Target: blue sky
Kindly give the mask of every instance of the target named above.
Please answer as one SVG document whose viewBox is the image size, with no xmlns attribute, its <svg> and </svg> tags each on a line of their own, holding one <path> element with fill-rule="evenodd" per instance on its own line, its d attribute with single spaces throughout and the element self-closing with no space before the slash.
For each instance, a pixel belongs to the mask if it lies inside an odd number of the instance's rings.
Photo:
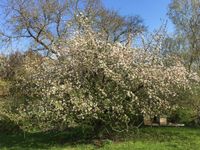
<svg viewBox="0 0 200 150">
<path fill-rule="evenodd" d="M 138 15 L 142 17 L 146 26 L 148 26 L 148 28 L 151 32 L 152 31 L 159 28 L 163 21 L 168 21 L 167 28 L 169 33 L 173 32 L 173 25 L 167 16 L 168 6 L 171 0 L 103 0 L 103 4 L 108 8 L 110 8 L 119 11 L 121 15 Z"/>
</svg>

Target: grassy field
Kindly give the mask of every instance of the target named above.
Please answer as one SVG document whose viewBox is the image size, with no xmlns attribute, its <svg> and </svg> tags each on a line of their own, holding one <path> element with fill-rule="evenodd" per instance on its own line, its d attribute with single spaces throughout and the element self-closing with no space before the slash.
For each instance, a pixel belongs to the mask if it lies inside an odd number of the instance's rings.
<svg viewBox="0 0 200 150">
<path fill-rule="evenodd" d="M 94 149 L 105 150 L 200 150 L 200 129 L 190 128 L 181 128 L 165 127 L 153 128 L 149 127 L 140 129 L 140 131 L 130 135 L 123 140 L 117 140 L 113 141 L 109 140 L 101 140 L 103 141 L 95 140 L 87 140 L 82 137 L 80 137 L 78 132 L 68 133 L 45 133 L 47 134 L 42 133 L 26 134 L 24 139 L 24 135 L 4 135 L 0 133 L 0 150 L 38 150 L 42 149 L 59 150 L 90 150 Z"/>
</svg>

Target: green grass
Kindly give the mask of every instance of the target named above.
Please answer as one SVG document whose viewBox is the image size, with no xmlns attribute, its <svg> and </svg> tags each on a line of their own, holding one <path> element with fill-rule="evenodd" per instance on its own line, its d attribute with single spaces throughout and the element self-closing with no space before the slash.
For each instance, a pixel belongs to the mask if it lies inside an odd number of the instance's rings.
<svg viewBox="0 0 200 150">
<path fill-rule="evenodd" d="M 38 150 L 42 149 L 59 150 L 90 150 L 94 149 L 105 150 L 200 150 L 200 129 L 194 128 L 183 128 L 163 127 L 153 128 L 149 127 L 147 128 L 143 128 L 138 132 L 136 132 L 123 139 L 119 139 L 114 141 L 108 140 L 98 141 L 100 140 L 90 140 L 84 137 L 80 136 L 79 130 L 71 132 L 59 133 L 38 133 L 26 134 L 24 139 L 24 135 L 4 135 L 0 133 L 0 150 Z M 100 147 L 97 146 L 100 145 Z"/>
</svg>

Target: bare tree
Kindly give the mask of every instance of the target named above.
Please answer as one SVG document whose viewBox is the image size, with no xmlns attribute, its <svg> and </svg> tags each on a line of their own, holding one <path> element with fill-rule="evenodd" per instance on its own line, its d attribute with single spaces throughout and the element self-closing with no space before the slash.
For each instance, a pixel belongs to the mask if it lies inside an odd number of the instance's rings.
<svg viewBox="0 0 200 150">
<path fill-rule="evenodd" d="M 65 40 L 73 36 L 74 31 L 80 30 L 82 26 L 82 22 L 80 20 L 80 15 L 82 14 L 87 17 L 91 26 L 98 32 L 105 33 L 106 39 L 112 42 L 125 42 L 130 44 L 134 36 L 139 33 L 145 30 L 142 20 L 138 16 L 128 17 L 123 17 L 119 15 L 116 11 L 111 11 L 104 8 L 100 0 L 36 0 L 9 0 L 3 5 L 4 11 L 4 18 L 5 16 L 4 24 L 0 30 L 0 35 L 3 40 L 7 42 L 13 40 L 19 41 L 21 39 L 30 45 L 27 49 L 31 48 L 31 49 L 42 52 L 48 55 L 55 54 L 58 58 L 59 56 L 60 41 Z"/>
<path fill-rule="evenodd" d="M 100 32 L 104 33 L 105 37 L 104 38 L 112 42 L 116 42 L 125 43 L 131 45 L 132 43 L 133 38 L 138 34 L 143 32 L 147 29 L 146 28 L 143 23 L 143 20 L 138 16 L 134 16 L 126 17 L 119 15 L 119 13 L 117 11 L 105 9 L 102 9 L 96 22 L 97 24 L 97 28 L 99 31 Z"/>
<path fill-rule="evenodd" d="M 58 52 L 52 48 L 52 45 L 62 38 L 68 38 L 70 35 L 70 30 L 75 27 L 74 23 L 76 19 L 77 13 L 81 12 L 79 5 L 79 0 L 50 0 L 52 1 L 44 0 L 32 0 L 28 1 L 24 0 L 10 0 L 4 5 L 5 23 L 6 27 L 6 31 L 1 30 L 1 35 L 4 39 L 4 41 L 9 41 L 9 39 L 14 39 L 18 40 L 22 38 L 29 39 L 31 40 L 31 45 L 33 49 L 38 50 L 44 50 L 48 53 L 52 53 L 58 55 Z M 85 8 L 83 8 L 83 11 L 88 11 L 88 13 L 91 11 L 93 6 L 97 6 L 98 0 L 86 0 L 88 1 L 83 1 Z M 9 32 L 7 32 L 9 28 Z"/>
</svg>

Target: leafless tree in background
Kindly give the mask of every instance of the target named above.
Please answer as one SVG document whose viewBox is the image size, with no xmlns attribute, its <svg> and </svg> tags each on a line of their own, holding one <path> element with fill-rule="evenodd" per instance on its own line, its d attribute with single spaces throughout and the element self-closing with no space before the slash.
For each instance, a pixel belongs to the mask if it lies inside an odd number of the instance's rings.
<svg viewBox="0 0 200 150">
<path fill-rule="evenodd" d="M 98 32 L 104 32 L 108 41 L 113 42 L 122 42 L 131 45 L 132 40 L 135 35 L 144 31 L 145 27 L 142 21 L 138 16 L 124 17 L 120 16 L 118 12 L 105 9 L 102 4 L 100 0 L 50 0 L 52 1 L 44 0 L 8 0 L 6 3 L 1 5 L 1 6 L 4 11 L 4 17 L 5 19 L 2 24 L 3 24 L 0 31 L 1 38 L 4 42 L 8 42 L 12 39 L 17 41 L 21 39 L 24 43 L 24 41 L 30 45 L 31 49 L 44 52 L 48 55 L 53 54 L 59 56 L 57 49 L 59 49 L 59 41 L 63 39 L 72 38 L 74 31 L 81 30 L 81 24 L 79 21 L 79 16 L 82 15 L 86 16 L 90 20 L 88 21 L 94 29 Z"/>
</svg>

